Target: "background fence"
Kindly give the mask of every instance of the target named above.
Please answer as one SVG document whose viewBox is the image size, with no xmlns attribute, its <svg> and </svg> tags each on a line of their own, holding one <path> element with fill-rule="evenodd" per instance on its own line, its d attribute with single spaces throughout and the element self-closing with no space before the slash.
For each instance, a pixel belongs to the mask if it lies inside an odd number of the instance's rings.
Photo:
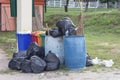
<svg viewBox="0 0 120 80">
<path fill-rule="evenodd" d="M 50 7 L 63 7 L 67 4 L 65 2 L 67 1 L 59 0 L 50 0 L 48 1 L 47 2 L 47 6 Z M 100 3 L 100 1 L 98 0 L 94 0 L 96 1 L 89 2 L 89 4 L 88 8 L 98 8 L 99 7 L 103 8 L 107 8 L 107 3 Z M 71 8 L 79 8 L 80 7 L 80 3 L 76 1 L 70 0 L 69 3 L 68 7 Z M 110 3 L 111 7 L 117 8 L 115 7 L 117 7 L 117 3 L 114 4 Z M 82 2 L 83 8 L 85 8 L 86 4 L 86 2 Z"/>
</svg>

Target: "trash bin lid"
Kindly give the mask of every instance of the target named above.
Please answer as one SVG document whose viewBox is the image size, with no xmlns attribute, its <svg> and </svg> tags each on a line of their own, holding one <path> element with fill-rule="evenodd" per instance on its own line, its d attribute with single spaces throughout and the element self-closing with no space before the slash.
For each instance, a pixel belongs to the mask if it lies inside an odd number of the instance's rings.
<svg viewBox="0 0 120 80">
<path fill-rule="evenodd" d="M 46 35 L 44 34 L 40 34 L 40 36 L 44 37 Z"/>
</svg>

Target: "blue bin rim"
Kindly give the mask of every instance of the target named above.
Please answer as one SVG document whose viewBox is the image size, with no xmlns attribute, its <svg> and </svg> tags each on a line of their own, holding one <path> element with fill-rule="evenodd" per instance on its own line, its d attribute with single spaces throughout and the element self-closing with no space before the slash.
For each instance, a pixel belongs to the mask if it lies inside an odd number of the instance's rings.
<svg viewBox="0 0 120 80">
<path fill-rule="evenodd" d="M 16 33 L 16 37 L 21 36 L 30 36 L 32 34 L 28 33 L 23 33 L 25 34 L 21 33 Z"/>
<path fill-rule="evenodd" d="M 73 35 L 69 36 L 64 36 L 64 38 L 76 37 L 84 37 L 84 35 L 79 36 L 77 35 Z"/>
<path fill-rule="evenodd" d="M 32 34 L 29 32 L 25 32 L 27 33 L 23 32 L 18 32 L 15 34 Z"/>
</svg>

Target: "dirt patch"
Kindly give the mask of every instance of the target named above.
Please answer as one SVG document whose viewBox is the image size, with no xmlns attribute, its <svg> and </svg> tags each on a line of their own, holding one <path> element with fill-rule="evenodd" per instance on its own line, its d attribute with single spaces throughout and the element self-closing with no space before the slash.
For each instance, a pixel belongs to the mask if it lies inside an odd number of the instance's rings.
<svg viewBox="0 0 120 80">
<path fill-rule="evenodd" d="M 8 68 L 8 63 L 9 61 L 7 57 L 6 56 L 5 52 L 4 51 L 0 49 L 0 71 L 7 70 Z"/>
<path fill-rule="evenodd" d="M 111 50 L 111 54 L 112 53 L 120 54 L 120 49 L 115 48 Z"/>
</svg>

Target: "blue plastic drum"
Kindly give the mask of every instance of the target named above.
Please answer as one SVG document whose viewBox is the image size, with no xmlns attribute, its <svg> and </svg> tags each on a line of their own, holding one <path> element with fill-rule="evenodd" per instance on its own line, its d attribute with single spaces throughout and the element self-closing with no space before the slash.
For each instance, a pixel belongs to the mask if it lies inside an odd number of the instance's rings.
<svg viewBox="0 0 120 80">
<path fill-rule="evenodd" d="M 86 65 L 86 49 L 85 40 L 84 36 L 65 36 L 64 39 L 64 53 L 65 63 L 66 67 L 72 70 L 81 69 L 83 69 Z"/>
</svg>

